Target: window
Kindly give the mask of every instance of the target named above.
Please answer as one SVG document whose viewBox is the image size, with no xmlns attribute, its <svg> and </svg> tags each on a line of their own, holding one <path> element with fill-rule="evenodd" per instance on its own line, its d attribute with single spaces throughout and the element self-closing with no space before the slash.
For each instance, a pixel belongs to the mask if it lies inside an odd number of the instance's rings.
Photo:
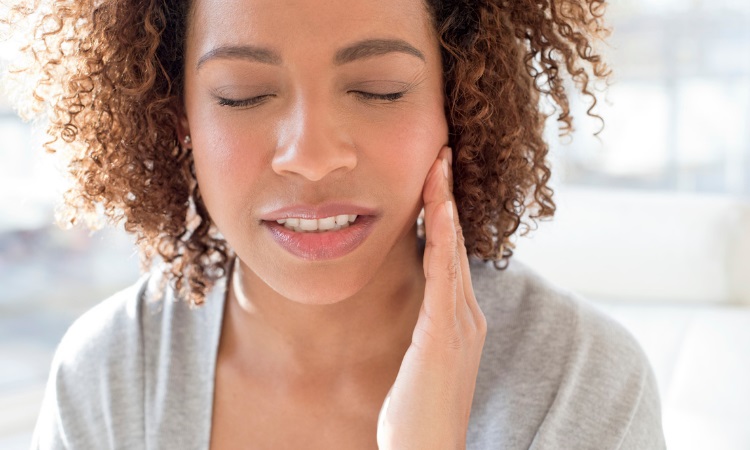
<svg viewBox="0 0 750 450">
<path fill-rule="evenodd" d="M 567 184 L 738 194 L 750 194 L 750 2 L 743 0 L 708 1 L 704 0 L 621 0 L 610 5 L 608 12 L 614 31 L 604 52 L 614 71 L 613 82 L 605 102 L 596 105 L 607 124 L 598 139 L 591 136 L 601 123 L 585 116 L 586 105 L 579 100 L 575 110 L 577 130 L 571 143 L 552 142 Z"/>
</svg>

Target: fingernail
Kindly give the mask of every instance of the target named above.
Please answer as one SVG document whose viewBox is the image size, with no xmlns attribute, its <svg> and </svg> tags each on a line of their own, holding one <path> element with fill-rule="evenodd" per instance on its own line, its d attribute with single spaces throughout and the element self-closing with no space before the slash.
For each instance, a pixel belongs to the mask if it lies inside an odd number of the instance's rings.
<svg viewBox="0 0 750 450">
<path fill-rule="evenodd" d="M 449 171 L 448 160 L 444 158 L 442 161 L 444 175 L 446 179 L 449 179 Z"/>
<path fill-rule="evenodd" d="M 454 218 L 454 213 L 453 208 L 452 201 L 446 201 L 445 206 L 447 210 L 449 216 L 452 221 Z"/>
</svg>

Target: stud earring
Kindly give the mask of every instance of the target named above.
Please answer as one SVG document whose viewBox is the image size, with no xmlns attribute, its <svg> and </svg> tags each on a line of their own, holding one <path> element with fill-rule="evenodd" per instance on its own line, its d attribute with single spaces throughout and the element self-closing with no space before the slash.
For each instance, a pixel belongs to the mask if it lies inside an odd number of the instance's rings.
<svg viewBox="0 0 750 450">
<path fill-rule="evenodd" d="M 424 218 L 425 212 L 423 207 L 417 219 L 417 237 L 421 239 L 425 239 L 425 231 Z"/>
<path fill-rule="evenodd" d="M 190 135 L 186 135 L 183 140 L 183 141 L 185 145 L 189 145 L 191 143 L 191 139 Z"/>
</svg>

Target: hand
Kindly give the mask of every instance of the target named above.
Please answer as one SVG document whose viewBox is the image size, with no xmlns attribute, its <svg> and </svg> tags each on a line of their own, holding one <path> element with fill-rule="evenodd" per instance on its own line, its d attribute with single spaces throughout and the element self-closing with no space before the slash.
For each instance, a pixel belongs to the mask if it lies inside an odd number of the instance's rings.
<svg viewBox="0 0 750 450">
<path fill-rule="evenodd" d="M 389 392 L 381 409 L 377 429 L 377 441 L 379 450 L 464 449 L 471 407 L 481 355 L 486 333 L 486 320 L 477 303 L 472 286 L 467 255 L 451 188 L 451 150 L 444 147 L 428 173 L 424 188 L 426 245 L 423 265 L 426 281 L 424 298 L 410 346 L 407 350 L 394 384 Z"/>
</svg>

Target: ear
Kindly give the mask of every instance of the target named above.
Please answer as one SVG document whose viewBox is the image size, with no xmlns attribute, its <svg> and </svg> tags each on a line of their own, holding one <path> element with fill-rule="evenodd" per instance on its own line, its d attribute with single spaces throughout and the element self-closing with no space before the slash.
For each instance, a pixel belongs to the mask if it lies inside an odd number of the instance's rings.
<svg viewBox="0 0 750 450">
<path fill-rule="evenodd" d="M 178 113 L 178 118 L 176 126 L 176 132 L 179 144 L 184 147 L 189 148 L 191 147 L 190 131 L 189 122 L 186 113 L 181 107 Z"/>
</svg>

